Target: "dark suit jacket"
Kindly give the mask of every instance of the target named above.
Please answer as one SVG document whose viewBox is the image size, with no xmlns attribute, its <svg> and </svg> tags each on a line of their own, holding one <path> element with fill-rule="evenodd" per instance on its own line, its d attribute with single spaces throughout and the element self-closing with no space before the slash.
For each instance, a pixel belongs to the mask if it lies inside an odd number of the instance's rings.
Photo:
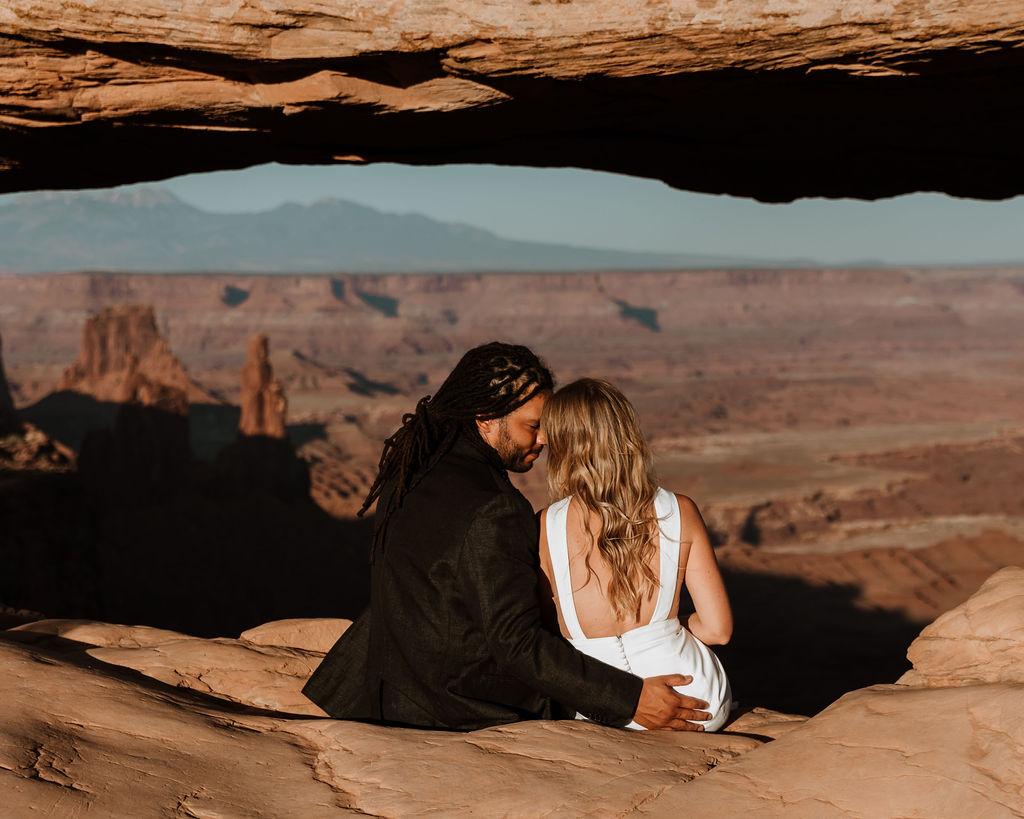
<svg viewBox="0 0 1024 819">
<path fill-rule="evenodd" d="M 473 430 L 466 430 L 439 463 L 406 495 L 400 508 L 393 513 L 379 539 L 374 560 L 370 606 L 332 648 L 303 690 L 306 696 L 336 718 L 367 720 L 419 726 L 469 730 L 526 719 L 561 716 L 551 701 L 566 704 L 598 722 L 624 726 L 634 715 L 643 680 L 586 656 L 543 627 L 537 599 L 538 560 L 536 519 L 529 503 L 511 483 L 496 454 Z"/>
</svg>

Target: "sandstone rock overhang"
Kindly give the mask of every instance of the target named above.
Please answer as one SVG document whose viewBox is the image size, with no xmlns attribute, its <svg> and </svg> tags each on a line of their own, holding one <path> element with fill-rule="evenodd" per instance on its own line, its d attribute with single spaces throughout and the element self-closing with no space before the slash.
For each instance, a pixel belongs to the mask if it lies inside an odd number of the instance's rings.
<svg viewBox="0 0 1024 819">
<path fill-rule="evenodd" d="M 386 161 L 425 165 L 472 162 L 589 168 L 660 179 L 678 188 L 783 201 L 805 196 L 879 198 L 918 190 L 994 199 L 1024 193 L 1024 5 L 1018 0 L 662 0 L 640 4 L 626 0 L 393 0 L 351 0 L 327 4 L 309 0 L 123 0 L 6 0 L 0 11 L 0 191 L 102 186 L 275 161 L 299 164 Z"/>
</svg>

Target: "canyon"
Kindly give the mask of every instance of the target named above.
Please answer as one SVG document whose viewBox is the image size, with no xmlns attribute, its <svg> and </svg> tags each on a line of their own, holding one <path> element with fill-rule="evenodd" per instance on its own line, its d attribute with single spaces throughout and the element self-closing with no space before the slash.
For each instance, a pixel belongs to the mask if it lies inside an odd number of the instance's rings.
<svg viewBox="0 0 1024 819">
<path fill-rule="evenodd" d="M 1024 269 L 953 268 L 472 275 L 0 275 L 0 310 L 7 430 L 0 438 L 0 653 L 4 669 L 0 765 L 5 806 L 119 816 L 285 815 L 302 804 L 302 815 L 464 815 L 488 807 L 521 815 L 643 814 L 848 816 L 1022 814 L 1024 779 L 1020 710 L 1024 541 L 1024 421 Z M 663 483 L 696 499 L 709 525 L 735 612 L 735 639 L 719 650 L 739 704 L 735 720 L 719 735 L 628 735 L 598 725 L 538 721 L 458 735 L 327 720 L 299 691 L 321 656 L 367 602 L 370 521 L 354 517 L 374 474 L 381 443 L 420 396 L 434 390 L 465 348 L 496 338 L 528 343 L 546 357 L 561 384 L 586 374 L 612 379 L 636 403 Z M 543 459 L 517 482 L 536 508 L 546 504 Z"/>
<path fill-rule="evenodd" d="M 375 474 L 381 443 L 420 397 L 434 390 L 465 348 L 496 338 L 528 343 L 546 357 L 561 384 L 586 374 L 617 382 L 638 407 L 664 484 L 695 498 L 709 525 L 736 609 L 736 637 L 721 655 L 750 702 L 782 712 L 813 714 L 855 687 L 893 681 L 906 671 L 905 648 L 924 625 L 965 600 L 995 570 L 1022 562 L 1024 523 L 1021 399 L 1024 392 L 1024 271 L 1014 268 L 953 269 L 708 271 L 570 274 L 320 276 L 83 274 L 0 276 L 0 325 L 9 390 L 19 419 L 71 453 L 63 467 L 6 472 L 4 552 L 9 565 L 0 603 L 48 615 L 144 624 L 211 638 L 235 634 L 262 622 L 291 617 L 355 617 L 366 602 L 368 520 L 354 517 Z M 102 348 L 137 347 L 138 371 L 186 393 L 178 404 L 145 423 L 121 418 L 122 438 L 171 424 L 171 446 L 119 445 L 108 435 L 102 459 L 82 446 L 99 427 L 116 431 L 125 406 L 116 392 L 125 377 L 125 357 L 107 356 L 112 370 L 82 380 Z M 517 481 L 537 509 L 546 503 L 543 461 Z M 145 475 L 111 452 L 162 453 Z"/>
</svg>

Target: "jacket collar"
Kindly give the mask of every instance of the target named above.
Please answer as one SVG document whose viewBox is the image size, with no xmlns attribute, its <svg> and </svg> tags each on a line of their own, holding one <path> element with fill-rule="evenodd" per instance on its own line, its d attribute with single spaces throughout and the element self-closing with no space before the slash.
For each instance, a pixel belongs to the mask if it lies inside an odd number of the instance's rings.
<svg viewBox="0 0 1024 819">
<path fill-rule="evenodd" d="M 476 428 L 467 424 L 463 426 L 452 448 L 455 451 L 483 461 L 507 478 L 507 471 L 497 451 L 482 438 Z"/>
</svg>

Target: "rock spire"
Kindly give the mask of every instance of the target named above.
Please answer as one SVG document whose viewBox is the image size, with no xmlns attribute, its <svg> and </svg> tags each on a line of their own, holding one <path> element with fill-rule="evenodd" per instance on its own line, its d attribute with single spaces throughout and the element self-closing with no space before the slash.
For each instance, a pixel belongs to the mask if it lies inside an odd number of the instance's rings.
<svg viewBox="0 0 1024 819">
<path fill-rule="evenodd" d="M 242 389 L 239 433 L 244 436 L 260 436 L 281 439 L 285 437 L 285 422 L 287 411 L 287 401 L 283 387 L 273 375 L 272 367 L 269 360 L 267 335 L 257 334 L 249 338 L 246 361 L 241 372 Z"/>
</svg>

